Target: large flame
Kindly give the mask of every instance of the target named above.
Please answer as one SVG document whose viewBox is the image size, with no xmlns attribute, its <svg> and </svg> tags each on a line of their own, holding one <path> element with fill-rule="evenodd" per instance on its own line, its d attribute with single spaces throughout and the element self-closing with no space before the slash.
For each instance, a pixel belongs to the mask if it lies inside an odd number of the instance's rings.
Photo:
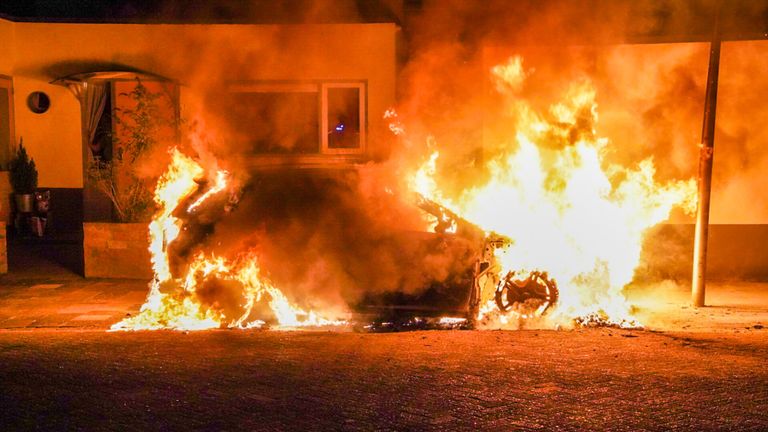
<svg viewBox="0 0 768 432">
<path fill-rule="evenodd" d="M 427 139 L 431 152 L 410 178 L 409 187 L 421 196 L 435 202 L 490 234 L 497 234 L 511 240 L 506 247 L 495 251 L 500 277 L 510 272 L 520 275 L 543 270 L 559 284 L 559 296 L 556 308 L 549 316 L 553 323 L 571 322 L 574 318 L 598 316 L 613 324 L 638 325 L 621 291 L 632 279 L 639 262 L 643 237 L 649 228 L 667 219 L 676 206 L 690 212 L 695 210 L 695 181 L 656 182 L 653 160 L 649 158 L 630 168 L 609 163 L 606 157 L 611 141 L 596 134 L 597 108 L 595 91 L 587 81 L 574 84 L 562 102 L 551 105 L 548 111 L 539 113 L 517 95 L 528 76 L 519 56 L 491 69 L 496 91 L 508 97 L 504 121 L 508 123 L 508 141 L 494 143 L 482 169 L 482 183 L 460 189 L 443 187 L 442 181 L 451 175 L 440 172 L 440 144 L 433 138 Z M 112 330 L 158 329 L 163 328 L 192 330 L 225 327 L 247 328 L 266 324 L 256 306 L 265 304 L 280 327 L 293 327 L 341 324 L 297 307 L 263 275 L 254 250 L 229 258 L 199 252 L 181 269 L 172 270 L 169 247 L 182 233 L 184 217 L 204 209 L 207 203 L 230 189 L 230 175 L 221 169 L 211 175 L 197 162 L 174 148 L 170 166 L 158 183 L 154 197 L 159 209 L 149 226 L 150 248 L 154 276 L 147 299 L 138 314 L 113 325 Z M 235 313 L 203 298 L 206 284 L 236 284 L 241 299 Z M 479 318 L 492 317 L 504 322 L 506 316 L 494 310 L 493 289 L 485 286 Z M 386 113 L 393 133 L 404 136 L 405 130 L 394 111 Z M 213 178 L 211 183 L 198 181 L 204 177 Z"/>
<path fill-rule="evenodd" d="M 173 148 L 171 164 L 158 182 L 154 198 L 160 208 L 149 225 L 150 251 L 154 276 L 147 299 L 136 316 L 129 317 L 112 326 L 111 330 L 150 330 L 159 329 L 198 330 L 223 327 L 238 327 L 242 328 L 259 327 L 266 323 L 261 318 L 253 316 L 254 306 L 261 301 L 266 301 L 279 326 L 284 328 L 343 324 L 343 322 L 324 319 L 314 312 L 307 312 L 291 303 L 285 295 L 261 274 L 256 255 L 252 251 L 248 251 L 229 261 L 222 257 L 210 256 L 200 253 L 196 255 L 181 276 L 174 276 L 171 270 L 168 248 L 178 237 L 184 222 L 175 216 L 183 202 L 199 190 L 201 186 L 196 180 L 202 177 L 206 171 L 196 161 Z M 215 304 L 207 305 L 197 294 L 198 287 L 212 279 L 240 284 L 242 297 L 238 316 L 227 317 Z M 184 209 L 187 214 L 197 211 L 207 200 L 228 189 L 229 173 L 220 169 L 216 172 L 214 184 Z"/>
<path fill-rule="evenodd" d="M 440 187 L 439 148 L 432 138 L 429 142 L 432 151 L 411 179 L 412 189 L 484 229 L 508 237 L 513 243 L 496 254 L 503 272 L 544 270 L 557 281 L 560 289 L 560 300 L 552 317 L 561 321 L 597 314 L 616 324 L 637 324 L 622 293 L 623 288 L 630 282 L 639 263 L 643 237 L 649 228 L 667 219 L 674 208 L 679 206 L 689 212 L 695 211 L 695 184 L 693 180 L 662 183 L 656 182 L 653 160 L 649 158 L 630 168 L 608 163 L 605 156 L 611 142 L 596 135 L 597 108 L 594 89 L 586 82 L 574 84 L 562 102 L 552 105 L 547 113 L 540 114 L 514 94 L 523 84 L 526 74 L 519 56 L 490 70 L 497 90 L 510 96 L 511 116 L 514 139 L 500 145 L 503 150 L 486 162 L 485 169 L 490 175 L 484 184 L 449 195 Z M 496 309 L 490 292 L 480 296 L 485 300 L 480 315 Z"/>
</svg>

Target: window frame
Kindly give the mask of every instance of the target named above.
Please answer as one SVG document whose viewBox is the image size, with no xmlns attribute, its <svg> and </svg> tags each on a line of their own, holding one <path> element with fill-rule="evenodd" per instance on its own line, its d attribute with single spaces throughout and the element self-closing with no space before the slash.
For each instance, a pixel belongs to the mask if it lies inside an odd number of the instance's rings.
<svg viewBox="0 0 768 432">
<path fill-rule="evenodd" d="M 289 93 L 294 92 L 317 93 L 318 123 L 317 137 L 318 141 L 318 153 L 302 154 L 292 154 L 252 153 L 251 156 L 257 158 L 274 158 L 295 159 L 340 156 L 362 156 L 366 153 L 367 145 L 367 82 L 363 80 L 354 80 L 332 81 L 328 80 L 316 81 L 274 81 L 267 80 L 261 81 L 232 83 L 226 86 L 226 92 L 231 93 Z M 328 135 L 328 89 L 335 88 L 357 88 L 359 92 L 358 108 L 359 112 L 360 133 L 359 146 L 354 148 L 329 148 Z"/>
<path fill-rule="evenodd" d="M 8 114 L 9 130 L 9 141 L 10 147 L 2 150 L 8 152 L 4 155 L 7 160 L 0 160 L 0 164 L 7 165 L 13 157 L 16 146 L 15 129 L 15 111 L 14 100 L 15 96 L 14 94 L 13 77 L 11 76 L 0 74 L 0 86 L 8 91 L 8 108 L 9 116 Z M 0 158 L 2 158 L 2 153 L 0 153 Z"/>
<path fill-rule="evenodd" d="M 366 147 L 367 115 L 367 109 L 366 86 L 364 82 L 325 82 L 321 84 L 321 136 L 321 154 L 364 154 Z M 359 146 L 355 148 L 330 148 L 328 135 L 329 131 L 328 112 L 328 90 L 334 88 L 357 88 L 359 92 L 359 102 L 358 107 L 360 131 Z"/>
</svg>

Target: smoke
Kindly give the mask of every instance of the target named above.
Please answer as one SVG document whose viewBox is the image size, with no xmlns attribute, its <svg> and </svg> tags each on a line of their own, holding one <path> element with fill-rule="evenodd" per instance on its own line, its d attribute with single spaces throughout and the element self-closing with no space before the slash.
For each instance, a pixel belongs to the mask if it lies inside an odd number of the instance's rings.
<svg viewBox="0 0 768 432">
<path fill-rule="evenodd" d="M 425 2 L 424 14 L 413 20 L 409 62 L 401 74 L 402 100 L 399 113 L 407 121 L 413 142 L 425 142 L 430 135 L 442 150 L 438 172 L 446 174 L 441 182 L 452 193 L 485 181 L 484 173 L 470 170 L 507 147 L 513 133 L 498 120 L 506 114 L 491 80 L 491 69 L 515 55 L 522 56 L 526 84 L 517 96 L 542 112 L 574 83 L 586 82 L 595 88 L 599 114 L 597 134 L 610 139 L 606 161 L 630 167 L 646 157 L 653 157 L 660 181 L 696 177 L 709 49 L 707 41 L 712 34 L 715 6 L 713 1 L 674 2 L 657 0 L 640 2 L 604 1 L 484 2 L 482 6 L 458 1 Z M 765 223 L 768 219 L 768 200 L 756 199 L 752 191 L 762 184 L 760 173 L 766 166 L 766 155 L 756 148 L 767 140 L 761 129 L 754 127 L 765 114 L 760 98 L 768 81 L 756 78 L 753 71 L 765 69 L 766 41 L 724 42 L 721 57 L 712 212 L 712 223 Z M 721 31 L 725 37 L 764 37 L 764 24 L 760 21 L 768 12 L 766 2 L 726 2 L 721 12 Z M 689 223 L 693 220 L 676 211 L 671 221 Z"/>
<path fill-rule="evenodd" d="M 183 236 L 171 245 L 170 252 L 178 269 L 183 269 L 187 261 L 201 251 L 235 259 L 242 251 L 255 251 L 260 265 L 272 282 L 290 296 L 309 302 L 304 306 L 321 307 L 327 310 L 334 306 L 355 304 L 362 300 L 364 294 L 395 292 L 418 294 L 434 283 L 451 284 L 454 279 L 463 277 L 473 264 L 478 244 L 460 239 L 452 241 L 423 234 L 424 226 L 423 218 L 415 206 L 404 205 L 402 200 L 382 190 L 364 190 L 360 173 L 343 170 L 319 174 L 297 170 L 280 170 L 253 174 L 244 188 L 234 208 L 225 211 L 222 198 L 209 204 L 193 218 L 186 216 Z"/>
<path fill-rule="evenodd" d="M 662 179 L 690 174 L 700 126 L 691 121 L 701 111 L 706 70 L 706 48 L 702 46 L 621 46 L 637 29 L 630 26 L 629 18 L 636 10 L 626 2 L 586 2 L 575 7 L 571 2 L 491 2 L 481 7 L 460 2 L 432 2 L 425 6 L 425 14 L 416 21 L 412 45 L 412 61 L 403 69 L 402 80 L 406 95 L 400 105 L 402 117 L 408 120 L 414 142 L 425 142 L 428 134 L 440 145 L 442 170 L 451 174 L 443 183 L 453 184 L 456 191 L 485 180 L 483 175 L 463 168 L 482 165 L 482 161 L 510 149 L 515 132 L 503 124 L 503 118 L 509 116 L 509 108 L 502 105 L 509 97 L 495 94 L 490 71 L 513 56 L 520 55 L 526 76 L 525 85 L 515 96 L 524 100 L 537 111 L 544 112 L 576 83 L 584 82 L 596 88 L 600 115 L 597 133 L 612 140 L 610 161 L 627 165 L 628 161 L 638 162 L 649 155 L 673 153 L 675 158 L 661 161 L 659 168 Z"/>
<path fill-rule="evenodd" d="M 387 155 L 387 161 L 354 170 L 310 171 L 283 169 L 259 171 L 252 164 L 253 147 L 242 135 L 267 142 L 271 151 L 289 153 L 301 148 L 303 132 L 290 127 L 307 104 L 300 97 L 275 103 L 267 114 L 230 95 L 228 86 L 254 82 L 360 79 L 383 71 L 375 53 L 380 47 L 380 36 L 369 30 L 352 42 L 344 30 L 315 25 L 366 16 L 357 2 L 346 2 L 331 11 L 325 2 L 311 2 L 293 22 L 313 23 L 297 31 L 296 27 L 264 26 L 257 31 L 241 26 L 214 26 L 180 30 L 177 39 L 163 41 L 167 57 L 146 59 L 158 73 L 182 78 L 185 124 L 184 145 L 200 159 L 211 177 L 217 168 L 227 169 L 237 181 L 236 191 L 185 220 L 185 232 L 172 248 L 173 265 L 180 269 L 200 250 L 230 257 L 254 249 L 267 276 L 292 298 L 324 307 L 361 302 L 368 292 L 400 292 L 417 294 L 436 283 L 451 284 L 470 269 L 480 245 L 461 240 L 450 242 L 416 234 L 425 231 L 424 215 L 411 203 L 401 174 L 415 169 L 437 145 L 441 153 L 436 172 L 446 193 L 453 195 L 488 180 L 485 161 L 514 150 L 514 131 L 504 120 L 516 106 L 500 93 L 490 70 L 519 54 L 526 84 L 509 90 L 542 112 L 577 82 L 594 86 L 599 113 L 596 135 L 609 137 L 608 161 L 630 166 L 653 155 L 661 180 L 693 177 L 697 167 L 708 50 L 706 44 L 621 45 L 660 35 L 679 34 L 695 23 L 706 33 L 711 4 L 707 2 L 632 2 L 498 1 L 475 3 L 453 0 L 424 2 L 420 13 L 403 22 L 406 62 L 399 67 L 397 110 L 407 129 L 405 139 L 388 136 L 381 121 L 372 121 L 368 145 L 375 156 Z M 758 149 L 768 136 L 752 127 L 764 113 L 759 98 L 768 88 L 749 71 L 766 69 L 765 43 L 724 45 L 717 143 L 713 218 L 717 221 L 768 220 L 768 201 L 747 198 L 768 161 Z M 211 283 L 204 291 L 211 301 L 230 304 L 231 285 Z M 269 14 L 283 14 L 286 3 L 276 2 Z M 261 5 L 236 12 L 254 18 Z M 369 110 L 368 117 L 378 119 L 385 113 Z M 746 83 L 756 90 L 743 96 Z"/>
</svg>

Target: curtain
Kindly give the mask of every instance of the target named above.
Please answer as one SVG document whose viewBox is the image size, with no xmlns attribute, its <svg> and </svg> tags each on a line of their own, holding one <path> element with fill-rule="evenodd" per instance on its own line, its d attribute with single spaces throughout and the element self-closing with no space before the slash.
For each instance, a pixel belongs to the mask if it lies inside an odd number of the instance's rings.
<svg viewBox="0 0 768 432">
<path fill-rule="evenodd" d="M 91 155 L 98 154 L 101 150 L 101 143 L 94 142 L 98 125 L 105 108 L 107 84 L 103 82 L 98 82 L 86 81 L 81 83 L 79 97 L 84 115 L 84 133 L 91 151 Z"/>
</svg>

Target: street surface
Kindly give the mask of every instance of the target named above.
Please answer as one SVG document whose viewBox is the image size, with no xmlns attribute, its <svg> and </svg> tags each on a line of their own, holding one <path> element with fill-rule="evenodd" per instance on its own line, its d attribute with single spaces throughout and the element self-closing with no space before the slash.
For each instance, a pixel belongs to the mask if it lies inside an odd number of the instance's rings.
<svg viewBox="0 0 768 432">
<path fill-rule="evenodd" d="M 423 331 L 381 334 L 317 331 L 221 330 L 185 333 L 172 331 L 107 333 L 109 325 L 140 306 L 147 288 L 143 282 L 6 276 L 0 282 L 0 430 L 494 430 L 768 430 L 768 329 L 768 284 L 713 285 L 711 307 L 696 310 L 685 305 L 685 291 L 659 297 L 659 290 L 674 291 L 673 287 L 660 285 L 650 297 L 631 290 L 645 320 L 656 324 L 647 330 L 587 329 L 574 330 L 470 331 Z"/>
</svg>

